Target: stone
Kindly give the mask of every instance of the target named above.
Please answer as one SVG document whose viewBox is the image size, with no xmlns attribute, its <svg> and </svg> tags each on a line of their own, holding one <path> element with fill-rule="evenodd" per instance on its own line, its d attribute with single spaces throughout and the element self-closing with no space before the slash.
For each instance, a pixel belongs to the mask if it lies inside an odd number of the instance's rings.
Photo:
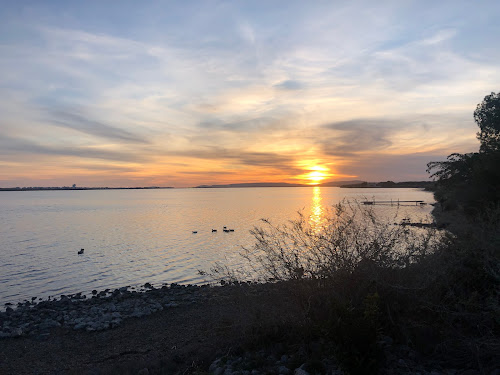
<svg viewBox="0 0 500 375">
<path fill-rule="evenodd" d="M 290 371 L 286 366 L 279 366 L 278 370 L 279 374 L 283 375 L 287 375 L 291 372 Z"/>
<path fill-rule="evenodd" d="M 75 330 L 77 330 L 84 329 L 86 325 L 83 323 L 78 323 L 72 328 Z"/>
<path fill-rule="evenodd" d="M 393 343 L 393 339 L 390 337 L 385 335 L 381 335 L 380 338 L 379 343 L 383 344 L 381 345 L 391 346 Z"/>
<path fill-rule="evenodd" d="M 220 363 L 220 359 L 218 359 L 213 362 L 212 363 L 209 368 L 209 372 L 214 372 L 219 365 Z"/>
<path fill-rule="evenodd" d="M 460 375 L 480 375 L 480 372 L 476 370 L 472 369 L 467 369 L 469 370 L 466 370 L 460 373 Z"/>
<path fill-rule="evenodd" d="M 11 333 L 11 336 L 14 337 L 18 337 L 23 335 L 23 330 L 20 328 L 14 328 Z"/>
<path fill-rule="evenodd" d="M 301 368 L 297 368 L 296 370 L 295 368 L 294 375 L 311 375 L 308 372 Z"/>
</svg>

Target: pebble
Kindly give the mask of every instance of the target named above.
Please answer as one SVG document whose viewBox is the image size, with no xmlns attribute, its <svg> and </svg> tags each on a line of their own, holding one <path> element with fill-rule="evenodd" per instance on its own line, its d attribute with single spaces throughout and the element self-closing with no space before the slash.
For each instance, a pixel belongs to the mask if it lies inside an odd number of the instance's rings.
<svg viewBox="0 0 500 375">
<path fill-rule="evenodd" d="M 294 375 L 309 375 L 309 373 L 308 372 L 301 368 L 297 368 L 296 370 L 295 368 Z"/>
<path fill-rule="evenodd" d="M 128 290 L 131 287 L 123 287 L 112 291 L 108 289 L 100 292 L 92 290 L 93 297 L 88 299 L 80 293 L 72 295 L 64 295 L 58 300 L 52 299 L 36 302 L 36 298 L 32 298 L 32 302 L 19 303 L 15 309 L 12 304 L 6 304 L 5 312 L 0 312 L 0 339 L 43 333 L 53 328 L 59 327 L 76 330 L 85 330 L 89 332 L 105 330 L 119 326 L 126 319 L 143 317 L 164 309 L 173 308 L 194 303 L 204 303 L 208 298 L 208 289 L 193 285 L 187 286 L 176 284 L 158 289 L 155 288 L 147 282 L 148 290 L 143 293 Z"/>
</svg>

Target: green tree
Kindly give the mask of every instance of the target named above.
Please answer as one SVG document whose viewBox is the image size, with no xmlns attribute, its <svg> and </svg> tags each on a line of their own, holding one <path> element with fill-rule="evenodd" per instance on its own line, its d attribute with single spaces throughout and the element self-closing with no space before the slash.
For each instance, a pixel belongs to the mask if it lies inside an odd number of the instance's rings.
<svg viewBox="0 0 500 375">
<path fill-rule="evenodd" d="M 484 98 L 483 102 L 479 104 L 474 112 L 474 118 L 475 120 L 481 131 L 477 133 L 477 138 L 481 141 L 480 152 L 496 152 L 500 151 L 500 93 L 496 94 L 493 92 Z"/>
</svg>

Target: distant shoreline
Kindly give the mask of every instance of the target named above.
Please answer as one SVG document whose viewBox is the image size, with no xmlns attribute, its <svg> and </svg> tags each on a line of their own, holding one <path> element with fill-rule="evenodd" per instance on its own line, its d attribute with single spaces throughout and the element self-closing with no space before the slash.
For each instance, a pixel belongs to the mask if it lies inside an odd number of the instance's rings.
<svg viewBox="0 0 500 375">
<path fill-rule="evenodd" d="M 278 182 L 276 183 L 272 182 L 254 183 L 236 183 L 232 184 L 210 185 L 199 185 L 194 188 L 238 188 L 261 187 L 338 187 L 351 184 L 361 183 L 364 181 L 332 181 L 330 182 L 320 183 L 315 185 L 301 184 L 282 183 Z"/>
<path fill-rule="evenodd" d="M 415 181 L 395 182 L 391 181 L 381 182 L 349 181 L 329 181 L 331 182 L 320 183 L 315 185 L 268 182 L 258 183 L 242 183 L 211 185 L 200 185 L 192 187 L 184 187 L 181 189 L 207 189 L 230 188 L 283 187 L 330 187 L 353 188 L 424 188 L 432 191 L 435 186 L 435 182 L 431 181 Z M 64 187 L 16 187 L 0 188 L 0 191 L 45 191 L 78 190 L 142 190 L 165 189 L 180 189 L 173 187 L 161 187 L 157 186 L 145 187 L 75 187 L 62 186 Z"/>
<path fill-rule="evenodd" d="M 366 182 L 354 184 L 345 185 L 339 186 L 342 188 L 423 188 L 430 191 L 433 191 L 435 187 L 435 181 L 416 181 L 398 182 L 388 181 L 386 182 Z"/>
<path fill-rule="evenodd" d="M 160 189 L 173 189 L 173 187 L 16 187 L 14 188 L 0 188 L 0 191 L 46 191 L 61 190 L 137 190 Z"/>
</svg>

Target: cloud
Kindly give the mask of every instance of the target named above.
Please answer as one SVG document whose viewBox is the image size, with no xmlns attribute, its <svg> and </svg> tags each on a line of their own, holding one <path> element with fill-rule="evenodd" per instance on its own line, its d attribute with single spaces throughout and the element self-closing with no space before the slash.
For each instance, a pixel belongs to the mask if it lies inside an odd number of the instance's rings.
<svg viewBox="0 0 500 375">
<path fill-rule="evenodd" d="M 431 153 L 415 153 L 411 154 L 396 155 L 376 154 L 362 156 L 354 163 L 338 167 L 342 174 L 347 172 L 359 176 L 365 180 L 370 181 L 384 181 L 388 180 L 399 181 L 426 180 L 430 177 L 426 170 L 426 166 L 430 161 L 441 160 L 443 159 L 442 155 Z"/>
<path fill-rule="evenodd" d="M 293 166 L 296 159 L 294 155 L 288 155 L 270 152 L 255 152 L 244 150 L 240 150 L 235 148 L 231 149 L 216 147 L 207 147 L 203 149 L 193 149 L 169 152 L 173 155 L 206 160 L 217 161 L 222 164 L 226 162 L 232 163 L 234 166 L 249 167 L 268 167 L 295 172 L 299 170 Z"/>
<path fill-rule="evenodd" d="M 205 4 L 128 4 L 118 10 L 104 2 L 86 7 L 69 3 L 61 7 L 31 4 L 30 12 L 14 11 L 10 4 L 0 17 L 0 30 L 5 35 L 0 46 L 0 85 L 0 112 L 1 153 L 11 160 L 22 160 L 28 171 L 31 159 L 45 159 L 55 166 L 67 166 L 77 161 L 91 172 L 93 162 L 111 164 L 140 163 L 144 176 L 202 170 L 222 174 L 224 168 L 235 176 L 243 170 L 253 169 L 256 174 L 275 173 L 301 174 L 296 162 L 313 159 L 368 174 L 384 168 L 383 158 L 398 171 L 396 155 L 432 155 L 436 152 L 464 152 L 476 149 L 472 113 L 476 104 L 500 82 L 498 66 L 499 49 L 490 48 L 499 29 L 494 10 L 500 5 L 489 4 L 491 12 L 481 12 L 476 5 L 422 4 L 417 2 L 394 8 L 390 2 L 375 5 L 344 1 L 332 5 L 326 1 L 312 6 L 296 1 L 286 7 L 270 2 L 245 3 L 216 1 Z M 421 157 L 407 162 L 416 167 Z M 128 22 L 107 22 L 115 17 Z"/>
<path fill-rule="evenodd" d="M 302 82 L 295 80 L 286 80 L 284 81 L 283 81 L 278 84 L 274 85 L 276 88 L 284 90 L 300 90 L 304 88 L 305 86 Z"/>
<path fill-rule="evenodd" d="M 20 160 L 22 156 L 24 161 L 29 160 L 34 156 L 42 157 L 67 156 L 85 159 L 98 159 L 115 161 L 136 162 L 144 162 L 150 159 L 146 155 L 130 152 L 126 152 L 125 148 L 118 151 L 114 151 L 107 149 L 100 149 L 96 147 L 91 147 L 64 145 L 46 145 L 32 140 L 3 136 L 0 140 L 0 155 L 11 161 Z"/>
<path fill-rule="evenodd" d="M 390 131 L 397 131 L 398 122 L 393 120 L 381 119 L 361 119 L 331 123 L 323 126 L 327 130 L 327 137 L 318 140 L 326 155 L 350 157 L 359 152 L 375 151 L 382 150 L 391 146 Z"/>
<path fill-rule="evenodd" d="M 72 129 L 90 135 L 127 143 L 138 143 L 147 144 L 151 143 L 142 136 L 135 135 L 121 128 L 111 126 L 101 122 L 90 119 L 78 113 L 60 110 L 48 110 L 49 117 L 48 121 L 52 124 L 58 126 Z"/>
</svg>

